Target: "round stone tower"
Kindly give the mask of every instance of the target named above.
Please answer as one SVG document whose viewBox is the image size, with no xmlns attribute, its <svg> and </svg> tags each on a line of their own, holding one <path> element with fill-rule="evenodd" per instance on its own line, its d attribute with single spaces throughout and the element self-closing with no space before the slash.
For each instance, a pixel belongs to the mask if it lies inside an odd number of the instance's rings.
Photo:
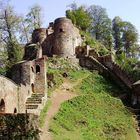
<svg viewBox="0 0 140 140">
<path fill-rule="evenodd" d="M 82 45 L 81 44 L 81 37 L 79 33 L 79 30 L 72 24 L 71 20 L 65 17 L 61 17 L 63 18 L 59 18 L 55 20 L 54 25 L 54 33 L 53 40 L 52 45 L 53 43 L 52 52 L 52 53 L 60 56 L 69 57 L 73 57 L 75 54 L 75 50 L 76 46 Z"/>
</svg>

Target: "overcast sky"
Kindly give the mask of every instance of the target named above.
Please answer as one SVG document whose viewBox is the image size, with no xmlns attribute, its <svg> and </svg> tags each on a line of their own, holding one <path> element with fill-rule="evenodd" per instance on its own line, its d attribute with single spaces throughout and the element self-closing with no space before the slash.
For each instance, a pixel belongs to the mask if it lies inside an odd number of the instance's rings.
<svg viewBox="0 0 140 140">
<path fill-rule="evenodd" d="M 112 19 L 116 16 L 120 16 L 123 20 L 128 21 L 129 21 L 134 25 L 135 25 L 140 35 L 140 0 L 74 0 L 78 5 L 84 4 L 88 6 L 93 4 L 103 6 L 101 7 L 106 8 L 108 14 L 111 19 Z M 67 6 L 73 2 L 73 0 L 35 0 L 21 0 L 23 1 L 17 0 L 11 0 L 11 2 L 17 12 L 21 14 L 26 14 L 26 13 L 29 8 L 30 7 L 35 4 L 39 4 L 43 9 L 44 17 L 44 27 L 47 27 L 49 22 L 51 22 L 55 19 L 59 17 L 65 16 L 65 12 L 67 8 Z"/>
</svg>

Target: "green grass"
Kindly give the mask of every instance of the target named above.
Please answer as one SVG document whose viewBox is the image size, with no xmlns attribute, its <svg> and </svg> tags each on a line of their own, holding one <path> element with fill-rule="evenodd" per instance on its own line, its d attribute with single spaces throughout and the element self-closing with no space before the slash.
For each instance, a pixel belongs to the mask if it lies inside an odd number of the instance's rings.
<svg viewBox="0 0 140 140">
<path fill-rule="evenodd" d="M 61 58 L 60 58 L 56 56 L 57 57 L 49 58 L 49 59 L 47 63 L 47 67 L 48 73 L 52 73 L 54 76 L 55 85 L 52 87 L 48 89 L 48 96 L 50 96 L 53 91 L 57 88 L 63 83 L 64 77 L 62 75 L 63 73 L 67 73 L 69 78 L 69 79 L 73 80 L 77 80 L 75 79 L 79 77 L 76 76 L 76 74 L 80 74 L 78 75 L 81 76 L 81 73 L 85 73 L 85 72 L 81 70 L 81 69 L 78 65 L 74 64 L 69 60 L 71 59 Z M 80 73 L 76 72 L 79 71 L 80 71 Z"/>
<path fill-rule="evenodd" d="M 44 107 L 41 111 L 39 118 L 39 122 L 40 128 L 42 128 L 45 122 L 45 119 L 48 109 L 51 104 L 51 102 L 49 101 L 47 101 Z"/>
<path fill-rule="evenodd" d="M 75 82 L 81 79 L 83 79 L 89 75 L 90 75 L 90 72 L 88 70 L 84 69 L 81 69 L 77 70 L 70 70 L 69 73 L 69 77 L 68 77 L 70 81 L 71 79 L 71 82 Z"/>
<path fill-rule="evenodd" d="M 79 84 L 79 86 L 76 86 L 74 90 L 81 95 L 63 103 L 59 111 L 55 116 L 50 124 L 50 131 L 52 131 L 54 140 L 136 140 L 136 136 L 131 113 L 125 108 L 120 100 L 111 96 L 115 93 L 116 94 L 121 92 L 118 88 L 107 81 L 102 77 L 100 76 L 95 72 L 92 73 L 87 71 L 89 75 L 88 77 Z M 76 75 L 78 78 L 82 76 L 77 74 L 72 74 L 72 76 L 75 80 Z"/>
<path fill-rule="evenodd" d="M 79 78 L 83 76 L 87 76 L 87 70 L 83 70 L 79 67 L 71 64 L 71 62 L 67 59 L 56 57 L 52 57 L 54 58 L 49 58 L 49 60 L 47 62 L 47 72 L 50 73 L 54 74 L 54 78 L 55 84 L 54 86 L 48 89 L 48 97 L 50 97 L 52 92 L 57 88 L 63 83 L 64 77 L 61 75 L 65 72 L 67 72 L 68 76 L 69 79 L 74 82 L 75 81 L 79 79 Z M 49 107 L 51 103 L 51 102 L 49 99 L 46 104 L 42 110 L 39 117 L 39 121 L 40 127 L 43 127 L 45 119 L 45 117 L 47 113 Z M 58 68 L 56 68 L 56 66 L 57 64 Z M 77 69 L 78 67 L 79 71 Z"/>
</svg>

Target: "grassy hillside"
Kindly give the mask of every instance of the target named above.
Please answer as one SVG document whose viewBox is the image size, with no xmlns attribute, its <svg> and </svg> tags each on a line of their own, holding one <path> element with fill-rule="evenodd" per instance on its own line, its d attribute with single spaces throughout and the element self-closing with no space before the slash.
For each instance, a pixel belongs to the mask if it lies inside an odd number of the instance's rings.
<svg viewBox="0 0 140 140">
<path fill-rule="evenodd" d="M 69 77 L 72 81 L 74 80 L 75 81 L 83 77 L 89 76 L 79 83 L 79 85 L 75 87 L 74 91 L 78 94 L 80 95 L 79 96 L 62 104 L 60 109 L 50 124 L 50 131 L 52 131 L 54 140 L 134 140 L 136 139 L 135 135 L 135 130 L 133 124 L 132 116 L 125 108 L 120 100 L 111 96 L 111 95 L 116 94 L 120 94 L 121 91 L 116 87 L 111 84 L 102 77 L 97 74 L 99 73 L 95 72 L 91 73 L 91 72 L 84 70 L 81 70 L 77 71 L 72 71 L 69 73 Z"/>
</svg>

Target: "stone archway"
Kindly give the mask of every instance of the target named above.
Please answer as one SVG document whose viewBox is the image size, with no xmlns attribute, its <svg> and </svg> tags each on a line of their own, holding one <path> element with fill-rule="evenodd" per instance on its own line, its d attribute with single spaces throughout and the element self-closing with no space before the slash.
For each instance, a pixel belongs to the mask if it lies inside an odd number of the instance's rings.
<svg viewBox="0 0 140 140">
<path fill-rule="evenodd" d="M 17 109 L 15 107 L 14 109 L 14 114 L 18 113 L 17 112 Z"/>
<path fill-rule="evenodd" d="M 5 113 L 5 104 L 4 99 L 1 99 L 0 104 L 0 113 Z"/>
<path fill-rule="evenodd" d="M 34 86 L 33 82 L 31 85 L 32 93 L 35 93 Z"/>
</svg>

